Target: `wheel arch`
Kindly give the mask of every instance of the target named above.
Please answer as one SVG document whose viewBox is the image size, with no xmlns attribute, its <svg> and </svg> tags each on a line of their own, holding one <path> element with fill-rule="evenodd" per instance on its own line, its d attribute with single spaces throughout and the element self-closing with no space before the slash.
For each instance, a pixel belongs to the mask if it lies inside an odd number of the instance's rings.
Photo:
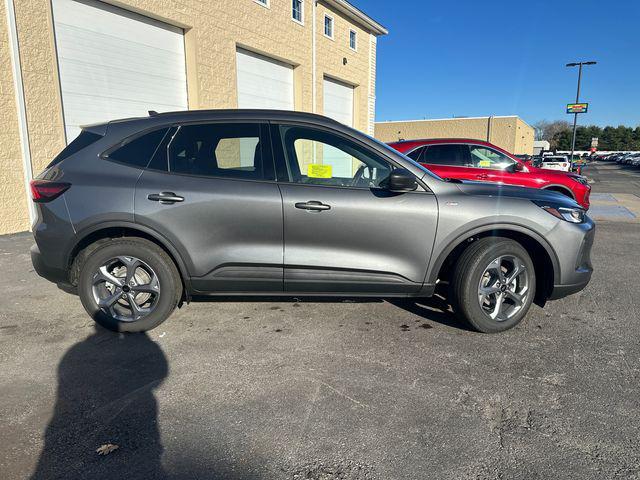
<svg viewBox="0 0 640 480">
<path fill-rule="evenodd" d="M 573 192 L 570 188 L 564 185 L 558 184 L 548 184 L 550 185 L 546 185 L 541 189 L 547 190 L 554 191 L 568 196 L 574 200 L 576 200 L 575 194 Z"/>
<path fill-rule="evenodd" d="M 183 259 L 178 250 L 163 236 L 150 228 L 137 224 L 126 222 L 109 222 L 93 226 L 78 232 L 75 243 L 68 250 L 65 256 L 69 274 L 69 280 L 72 285 L 76 285 L 83 259 L 78 256 L 85 248 L 103 240 L 124 237 L 132 237 L 143 238 L 156 244 L 168 254 L 178 269 L 183 285 L 185 300 L 189 301 L 191 289 L 188 271 Z"/>
<path fill-rule="evenodd" d="M 521 244 L 529 253 L 536 268 L 536 295 L 535 302 L 539 305 L 543 305 L 553 289 L 554 284 L 558 284 L 560 280 L 560 263 L 554 250 L 543 237 L 524 227 L 517 225 L 494 225 L 475 229 L 460 235 L 444 250 L 440 254 L 434 262 L 430 270 L 426 283 L 435 284 L 437 280 L 448 279 L 448 273 L 453 270 L 453 266 L 466 248 L 477 240 L 487 237 L 501 237 L 511 239 Z"/>
</svg>

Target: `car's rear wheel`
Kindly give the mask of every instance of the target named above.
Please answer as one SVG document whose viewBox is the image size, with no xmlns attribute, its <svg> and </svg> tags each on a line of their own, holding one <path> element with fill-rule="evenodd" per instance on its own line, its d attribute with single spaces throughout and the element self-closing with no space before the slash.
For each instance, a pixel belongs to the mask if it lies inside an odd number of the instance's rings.
<svg viewBox="0 0 640 480">
<path fill-rule="evenodd" d="M 149 330 L 161 324 L 174 310 L 180 299 L 182 287 L 178 271 L 172 259 L 157 245 L 147 240 L 135 238 L 120 238 L 103 244 L 91 252 L 85 260 L 80 273 L 78 290 L 83 306 L 96 322 L 108 329 L 120 332 L 137 332 Z"/>
<path fill-rule="evenodd" d="M 525 249 L 518 243 L 510 239 L 495 237 L 488 237 L 476 241 L 465 250 L 457 262 L 451 284 L 451 299 L 455 313 L 480 332 L 491 333 L 507 330 L 518 324 L 526 315 L 534 299 L 536 279 L 533 262 Z"/>
</svg>

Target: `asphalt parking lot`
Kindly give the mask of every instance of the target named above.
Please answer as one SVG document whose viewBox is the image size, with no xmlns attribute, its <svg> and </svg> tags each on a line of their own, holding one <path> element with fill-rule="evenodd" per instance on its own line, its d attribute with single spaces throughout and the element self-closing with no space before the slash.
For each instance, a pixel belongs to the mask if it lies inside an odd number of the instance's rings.
<svg viewBox="0 0 640 480">
<path fill-rule="evenodd" d="M 0 395 L 0 476 L 4 479 L 40 478 L 88 479 L 217 478 L 260 479 L 431 479 L 640 478 L 640 385 L 640 296 L 637 279 L 640 272 L 639 174 L 609 163 L 589 167 L 585 173 L 593 179 L 598 228 L 593 254 L 595 272 L 591 284 L 580 294 L 536 308 L 518 328 L 496 336 L 473 333 L 454 319 L 443 302 L 292 300 L 285 301 L 223 300 L 187 305 L 149 335 L 120 335 L 95 329 L 77 299 L 35 275 L 28 257 L 29 233 L 0 237 Z M 621 216 L 599 208 L 618 205 L 632 214 Z M 120 448 L 100 457 L 95 450 L 108 443 Z"/>
</svg>

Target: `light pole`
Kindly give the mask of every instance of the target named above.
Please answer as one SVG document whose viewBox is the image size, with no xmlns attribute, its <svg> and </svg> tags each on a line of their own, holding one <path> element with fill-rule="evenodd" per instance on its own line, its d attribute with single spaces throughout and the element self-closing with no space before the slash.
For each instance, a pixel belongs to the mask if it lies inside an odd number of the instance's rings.
<svg viewBox="0 0 640 480">
<path fill-rule="evenodd" d="M 579 103 L 580 87 L 581 83 L 582 69 L 583 65 L 594 65 L 598 62 L 592 61 L 588 61 L 584 62 L 575 62 L 566 64 L 566 67 L 573 67 L 578 66 L 579 70 L 577 88 L 576 99 L 575 104 Z M 569 161 L 573 164 L 573 158 L 575 147 L 576 136 L 577 122 L 578 113 L 574 113 L 573 131 L 572 138 L 571 156 Z"/>
</svg>

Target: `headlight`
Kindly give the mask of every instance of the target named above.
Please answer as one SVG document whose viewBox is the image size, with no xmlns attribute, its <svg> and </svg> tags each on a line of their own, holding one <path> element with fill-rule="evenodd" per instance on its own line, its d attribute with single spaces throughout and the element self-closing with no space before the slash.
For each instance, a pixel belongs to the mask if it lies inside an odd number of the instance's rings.
<svg viewBox="0 0 640 480">
<path fill-rule="evenodd" d="M 571 223 L 583 223 L 585 216 L 585 210 L 575 207 L 565 207 L 555 206 L 544 203 L 538 202 L 533 202 L 537 205 L 552 215 L 562 220 L 567 221 Z"/>
<path fill-rule="evenodd" d="M 583 176 L 571 176 L 572 179 L 584 185 L 589 185 L 587 178 Z"/>
</svg>

